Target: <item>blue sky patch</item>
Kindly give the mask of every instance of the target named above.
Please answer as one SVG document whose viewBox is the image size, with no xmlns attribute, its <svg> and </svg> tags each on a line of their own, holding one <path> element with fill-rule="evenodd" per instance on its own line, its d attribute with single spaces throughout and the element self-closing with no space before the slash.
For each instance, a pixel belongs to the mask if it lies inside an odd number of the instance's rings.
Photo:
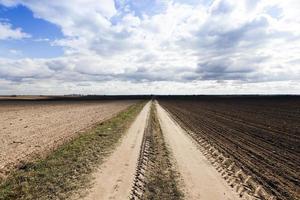
<svg viewBox="0 0 300 200">
<path fill-rule="evenodd" d="M 63 38 L 63 34 L 58 26 L 42 19 L 35 18 L 32 12 L 27 8 L 21 5 L 14 7 L 10 7 L 8 8 L 0 5 L 0 21 L 11 24 L 12 28 L 21 28 L 23 32 L 28 34 L 32 37 L 19 40 L 10 40 L 0 41 L 0 56 L 12 58 L 18 57 L 43 58 L 57 57 L 63 54 L 63 49 L 60 47 L 51 45 L 51 42 L 56 39 L 60 39 Z M 18 52 L 16 57 L 16 54 L 10 52 Z"/>
</svg>

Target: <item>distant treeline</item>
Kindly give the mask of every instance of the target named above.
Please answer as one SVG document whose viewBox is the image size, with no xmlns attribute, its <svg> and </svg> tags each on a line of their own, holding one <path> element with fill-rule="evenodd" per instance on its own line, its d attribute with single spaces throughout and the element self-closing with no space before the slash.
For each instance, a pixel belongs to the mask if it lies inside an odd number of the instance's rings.
<svg viewBox="0 0 300 200">
<path fill-rule="evenodd" d="M 157 95 L 154 97 L 162 99 L 219 99 L 238 98 L 250 98 L 254 99 L 259 98 L 257 99 L 266 98 L 300 98 L 300 95 Z"/>
<path fill-rule="evenodd" d="M 300 100 L 300 95 L 79 95 L 49 96 L 40 95 L 32 96 L 26 96 L 29 98 L 24 98 L 25 96 L 12 95 L 10 96 L 0 96 L 0 100 L 19 101 L 72 101 L 107 100 L 147 100 L 153 99 L 162 100 L 218 100 L 247 100 Z"/>
<path fill-rule="evenodd" d="M 30 96 L 24 96 L 13 95 L 9 96 L 0 96 L 0 101 L 50 101 L 88 101 L 107 100 L 137 100 L 150 99 L 153 97 L 150 95 L 76 95 L 78 96 L 73 95 L 55 96 L 46 96 L 42 95 Z"/>
</svg>

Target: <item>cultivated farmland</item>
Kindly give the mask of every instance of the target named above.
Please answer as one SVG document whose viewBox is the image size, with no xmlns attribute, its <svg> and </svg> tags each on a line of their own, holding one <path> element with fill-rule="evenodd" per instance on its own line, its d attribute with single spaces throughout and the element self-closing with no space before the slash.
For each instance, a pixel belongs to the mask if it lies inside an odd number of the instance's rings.
<svg viewBox="0 0 300 200">
<path fill-rule="evenodd" d="M 280 199 L 300 199 L 300 138 L 300 99 L 296 97 L 284 97 L 202 97 L 176 98 L 172 97 L 166 98 L 161 98 L 160 103 L 183 127 L 212 144 L 221 152 L 233 160 L 246 174 L 250 175 L 266 189 L 271 194 Z"/>
<path fill-rule="evenodd" d="M 150 96 L 121 97 L 109 96 L 85 96 L 83 97 L 45 97 L 33 99 L 13 99 L 0 101 L 0 143 L 0 164 L 3 177 L 0 181 L 0 199 L 85 199 L 89 200 L 104 199 L 125 199 L 136 200 L 145 199 L 179 200 L 183 199 L 194 200 L 217 200 L 221 199 L 240 200 L 289 200 L 300 199 L 300 98 L 296 96 L 160 96 L 156 97 Z"/>
<path fill-rule="evenodd" d="M 0 101 L 0 145 L 0 174 L 4 175 L 6 173 L 13 167 L 37 155 L 41 155 L 54 149 L 59 145 L 77 135 L 79 132 L 92 126 L 96 123 L 109 118 L 137 102 L 133 100 L 115 101 L 68 101 L 64 100 L 58 101 L 51 101 L 47 100 L 39 101 Z"/>
</svg>

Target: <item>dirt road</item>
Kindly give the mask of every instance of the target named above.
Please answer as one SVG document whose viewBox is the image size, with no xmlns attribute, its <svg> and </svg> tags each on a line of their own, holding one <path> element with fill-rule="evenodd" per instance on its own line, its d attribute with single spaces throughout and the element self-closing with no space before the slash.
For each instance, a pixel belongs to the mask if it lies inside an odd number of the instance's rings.
<svg viewBox="0 0 300 200">
<path fill-rule="evenodd" d="M 124 199 L 128 199 L 132 187 L 132 183 L 134 179 L 134 175 L 137 163 L 140 148 L 149 113 L 150 103 L 147 103 L 146 105 L 128 130 L 127 133 L 122 140 L 119 146 L 115 150 L 111 156 L 103 163 L 98 171 L 94 175 L 95 181 L 92 187 L 88 192 L 88 194 L 85 199 L 87 200 L 118 199 L 116 200 Z"/>
<path fill-rule="evenodd" d="M 156 104 L 158 116 L 161 126 L 166 142 L 170 149 L 174 157 L 177 167 L 182 179 L 184 187 L 185 198 L 191 200 L 217 200 L 221 199 L 226 200 L 240 199 L 235 193 L 227 184 L 200 151 L 185 131 L 172 120 L 167 112 L 158 104 Z"/>
<path fill-rule="evenodd" d="M 11 167 L 35 154 L 40 154 L 53 148 L 54 148 L 63 141 L 74 136 L 77 132 L 90 126 L 100 121 L 107 119 L 136 102 L 137 101 L 113 101 L 87 102 L 83 101 L 79 102 L 62 101 L 62 102 L 37 101 L 17 102 L 11 102 L 0 102 L 0 174 L 7 172 Z"/>
<path fill-rule="evenodd" d="M 282 200 L 300 199 L 300 111 L 300 97 L 279 97 L 273 96 L 263 97 L 213 97 L 206 99 L 202 97 L 188 100 L 181 100 L 175 99 L 166 101 L 160 100 L 161 106 L 167 110 L 185 130 L 195 133 L 194 138 L 201 138 L 215 146 L 217 150 L 221 152 L 235 162 L 238 168 L 242 168 L 246 175 L 250 175 L 256 183 L 261 185 L 269 195 L 273 195 Z M 256 188 L 252 188 L 253 193 Z"/>
</svg>

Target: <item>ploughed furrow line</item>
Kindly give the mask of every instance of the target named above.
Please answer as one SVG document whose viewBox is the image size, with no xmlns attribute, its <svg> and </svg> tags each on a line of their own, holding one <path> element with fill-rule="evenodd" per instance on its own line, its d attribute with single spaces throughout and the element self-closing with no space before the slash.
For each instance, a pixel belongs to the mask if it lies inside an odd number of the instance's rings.
<svg viewBox="0 0 300 200">
<path fill-rule="evenodd" d="M 224 117 L 220 118 L 218 115 L 214 116 L 213 114 L 205 112 L 204 115 L 205 117 L 201 123 L 203 123 L 202 126 L 205 126 L 209 131 L 225 135 L 224 134 L 230 135 L 230 131 L 235 136 L 227 139 L 236 140 L 236 143 L 239 143 L 239 148 L 243 149 L 246 148 L 248 152 L 251 152 L 251 155 L 257 155 L 255 157 L 249 156 L 254 159 L 258 157 L 257 163 L 263 161 L 263 163 L 271 165 L 269 167 L 279 167 L 277 166 L 283 163 L 287 165 L 289 172 L 294 172 L 287 177 L 296 177 L 296 170 L 297 164 L 291 160 L 297 159 L 297 156 L 292 149 L 288 149 L 288 146 L 284 146 L 285 148 L 278 150 L 272 141 L 269 141 L 267 137 L 263 137 L 272 135 L 272 133 L 266 132 L 255 127 L 248 127 L 247 123 L 236 122 L 232 120 L 228 119 Z M 273 157 L 275 157 L 278 162 L 274 165 L 272 160 L 269 160 L 268 155 L 270 151 L 273 151 Z M 217 124 L 225 130 L 220 133 L 220 128 L 214 126 L 209 126 L 212 124 Z M 286 152 L 290 154 L 288 158 L 282 156 L 282 154 L 286 154 Z M 244 134 L 246 128 L 249 133 L 251 134 Z M 226 125 L 230 122 L 230 126 Z M 200 123 L 200 120 L 197 122 Z M 260 141 L 259 143 L 256 141 Z"/>
<path fill-rule="evenodd" d="M 300 163 L 299 156 L 299 146 L 296 141 L 292 141 L 288 135 L 283 133 L 281 134 L 275 131 L 265 129 L 243 121 L 243 116 L 239 119 L 235 120 L 229 114 L 228 118 L 222 111 L 222 114 L 212 112 L 201 106 L 197 106 L 197 102 L 181 101 L 162 101 L 161 103 L 176 119 L 180 124 L 192 133 L 196 141 L 200 139 L 210 143 L 214 148 L 225 156 L 233 160 L 235 163 L 237 173 L 241 168 L 244 174 L 252 176 L 250 177 L 264 187 L 267 193 L 271 194 L 281 199 L 296 199 L 300 198 L 299 189 L 300 184 L 299 175 L 299 167 Z M 217 155 L 218 151 L 213 154 Z"/>
<path fill-rule="evenodd" d="M 282 131 L 269 126 L 269 127 L 259 123 L 255 123 L 248 120 L 242 119 L 238 116 L 232 116 L 227 113 L 217 112 L 214 110 L 212 110 L 204 108 L 203 112 L 225 120 L 229 120 L 240 126 L 247 126 L 250 128 L 258 129 L 264 131 L 269 133 L 267 134 L 272 134 L 277 136 L 278 137 L 282 137 L 279 139 L 287 139 L 286 135 L 290 141 L 300 142 L 300 135 L 296 135 L 292 133 Z M 262 138 L 265 135 L 261 135 Z M 299 122 L 296 123 L 300 123 L 300 120 Z M 293 151 L 295 150 L 294 148 Z"/>
<path fill-rule="evenodd" d="M 221 175 L 230 187 L 234 188 L 235 192 L 243 199 L 248 200 L 275 200 L 276 197 L 268 193 L 260 184 L 255 181 L 252 176 L 248 175 L 241 167 L 241 166 L 236 163 L 228 154 L 224 153 L 223 149 L 216 145 L 212 142 L 206 138 L 199 135 L 187 129 L 185 125 L 176 117 L 174 118 L 181 127 L 185 129 L 185 130 L 194 140 L 203 154 L 212 165 Z"/>
<path fill-rule="evenodd" d="M 179 189 L 177 185 L 177 174 L 174 170 L 171 163 L 168 150 L 165 143 L 160 126 L 159 122 L 156 115 L 156 110 L 154 104 L 152 104 L 149 119 L 144 134 L 137 166 L 134 180 L 130 198 L 132 200 L 160 199 L 164 200 L 174 199 L 172 200 L 183 199 L 183 193 Z"/>
<path fill-rule="evenodd" d="M 284 135 L 288 134 L 290 138 L 291 137 L 298 137 L 299 140 L 299 134 L 294 134 L 300 132 L 300 101 L 298 100 L 294 102 L 288 102 L 287 100 L 283 100 L 287 102 L 277 102 L 272 104 L 270 101 L 266 101 L 259 103 L 254 104 L 250 101 L 239 101 L 231 99 L 227 101 L 223 99 L 224 100 L 215 100 L 207 101 L 203 100 L 195 101 L 189 101 L 189 105 L 185 105 L 190 108 L 196 106 L 197 106 L 197 110 L 201 110 L 201 112 L 208 111 L 212 112 L 219 115 L 223 115 L 237 119 L 256 126 L 270 130 L 274 132 L 279 132 Z M 178 103 L 184 103 L 184 101 L 178 101 Z"/>
<path fill-rule="evenodd" d="M 212 120 L 213 117 L 204 112 L 201 116 L 205 116 L 204 120 L 200 117 L 194 119 L 198 120 L 191 123 L 198 125 L 195 129 L 199 132 L 209 136 L 210 139 L 220 146 L 224 146 L 226 153 L 226 148 L 235 150 L 227 153 L 241 163 L 241 167 L 246 167 L 245 169 L 248 173 L 252 173 L 255 178 L 263 185 L 270 184 L 271 186 L 267 185 L 275 194 L 279 190 L 285 192 L 281 186 L 284 185 L 290 188 L 295 187 L 294 183 L 297 182 L 299 171 L 297 172 L 298 165 L 295 161 L 298 159 L 294 153 L 290 153 L 288 158 L 284 158 L 280 152 L 281 149 L 271 148 L 277 146 L 266 143 L 269 140 L 259 140 L 259 138 L 255 138 L 255 135 L 248 130 L 244 129 L 238 129 L 242 126 L 232 127 L 234 122 L 223 123 L 219 120 Z M 271 151 L 272 157 L 269 156 Z M 281 176 L 275 176 L 272 174 L 279 175 Z M 277 162 L 273 162 L 275 158 Z M 260 172 L 266 172 L 263 174 Z M 282 172 L 283 169 L 285 173 Z"/>
<path fill-rule="evenodd" d="M 236 160 L 238 165 L 246 170 L 249 174 L 253 174 L 253 177 L 258 180 L 261 184 L 266 185 L 270 179 L 270 174 L 278 169 L 282 169 L 278 166 L 276 166 L 278 162 L 274 163 L 268 156 L 262 154 L 262 151 L 256 151 L 262 148 L 251 147 L 250 142 L 244 139 L 237 136 L 233 137 L 223 136 L 223 138 L 215 138 L 212 133 L 228 135 L 231 133 L 224 129 L 222 133 L 219 130 L 214 128 L 217 126 L 215 122 L 210 122 L 201 124 L 201 129 L 197 127 L 197 133 L 202 133 L 206 134 L 209 133 L 213 136 L 207 138 L 220 149 L 224 152 L 228 152 L 228 155 Z M 267 186 L 271 191 L 277 192 L 273 189 L 279 186 L 286 184 L 282 178 L 286 180 L 298 177 L 295 175 L 290 177 L 289 174 L 282 174 L 283 177 L 271 177 L 272 181 L 276 183 L 271 187 Z M 228 151 L 228 149 L 235 149 L 232 151 Z M 262 174 L 263 170 L 266 173 Z"/>
<path fill-rule="evenodd" d="M 220 174 L 216 171 L 214 167 L 203 154 L 194 139 L 190 137 L 190 135 L 177 123 L 173 119 L 159 104 L 155 104 L 157 105 L 157 111 L 163 133 L 167 144 L 171 151 L 173 156 L 184 187 L 184 194 L 186 199 L 193 200 L 227 199 L 234 200 L 242 199 L 237 194 L 222 178 Z"/>
<path fill-rule="evenodd" d="M 296 169 L 297 166 L 295 162 L 291 161 L 291 159 L 297 159 L 297 155 L 293 153 L 297 150 L 285 144 L 281 144 L 282 149 L 278 150 L 272 141 L 268 140 L 265 136 L 269 136 L 274 134 L 274 132 L 262 130 L 254 126 L 250 126 L 246 123 L 241 122 L 232 120 L 225 117 L 222 117 L 217 123 L 221 124 L 226 129 L 235 133 L 235 137 L 242 141 L 241 146 L 246 143 L 250 147 L 249 152 L 252 149 L 259 149 L 260 154 L 256 151 L 252 152 L 254 154 L 258 153 L 258 155 L 262 156 L 260 160 L 265 158 L 268 159 L 269 150 L 273 151 L 273 156 L 281 163 L 285 163 L 289 167 L 289 171 L 291 172 Z M 239 136 L 239 133 L 245 132 L 245 128 L 247 128 L 247 131 L 252 132 L 249 134 L 245 134 L 244 137 Z M 281 156 L 282 154 L 286 154 L 289 153 L 289 158 Z M 231 127 L 227 127 L 226 124 L 231 123 Z M 215 123 L 217 121 L 212 120 L 209 122 Z M 285 138 L 282 138 L 281 141 L 277 141 L 278 144 Z M 206 114 L 206 115 L 209 120 L 209 114 Z M 258 144 L 257 141 L 262 141 Z M 270 165 L 273 165 L 272 160 Z M 293 144 L 294 142 L 292 139 L 291 141 Z M 273 137 L 276 138 L 275 134 Z"/>
</svg>

